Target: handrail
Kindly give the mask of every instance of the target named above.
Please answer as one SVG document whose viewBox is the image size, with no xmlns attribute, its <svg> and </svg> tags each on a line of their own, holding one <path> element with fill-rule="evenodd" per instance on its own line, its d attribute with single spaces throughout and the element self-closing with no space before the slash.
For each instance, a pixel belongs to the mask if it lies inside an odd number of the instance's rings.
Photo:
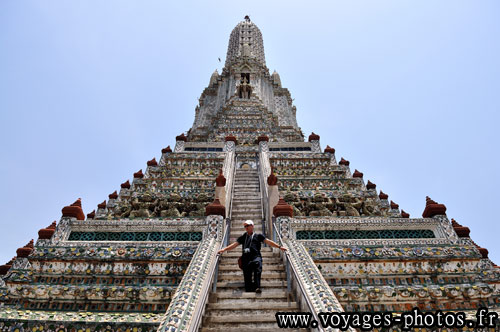
<svg viewBox="0 0 500 332">
<path fill-rule="evenodd" d="M 227 214 L 226 212 L 226 217 L 227 215 L 230 220 L 232 217 L 232 210 L 233 200 L 234 188 L 236 172 L 236 167 L 237 157 L 235 152 L 232 169 L 231 184 L 229 199 L 230 199 L 229 210 Z"/>
<path fill-rule="evenodd" d="M 265 201 L 263 203 L 264 211 L 264 218 L 266 222 L 266 232 L 270 233 L 270 236 L 273 232 L 272 223 L 272 212 L 269 205 L 269 189 L 267 183 L 267 177 L 269 176 L 270 170 L 269 158 L 266 151 L 261 148 L 258 154 L 259 158 L 259 175 L 261 179 L 260 183 L 263 190 L 264 197 Z"/>
<path fill-rule="evenodd" d="M 215 264 L 215 270 L 214 275 L 212 288 L 212 292 L 216 292 L 217 286 L 217 282 L 219 265 L 220 257 L 221 257 L 218 253 L 217 256 Z M 223 247 L 227 246 L 227 241 L 229 237 L 230 227 L 231 221 L 228 217 L 226 220 L 226 229 L 224 233 L 224 235 L 221 242 L 221 247 Z"/>
<path fill-rule="evenodd" d="M 301 292 L 308 308 L 311 313 L 316 321 L 319 322 L 321 321 L 314 310 L 313 306 L 309 299 L 305 290 L 300 282 L 299 276 L 297 271 L 293 266 L 293 264 L 290 264 L 290 260 L 288 251 L 284 251 L 285 259 L 285 263 L 287 279 L 287 290 L 290 294 L 291 290 L 291 286 L 290 269 L 291 269 L 294 275 Z M 280 245 L 283 245 L 283 240 L 280 233 L 278 231 L 275 224 L 273 223 L 274 232 L 277 236 L 277 240 L 278 240 Z M 319 325 L 318 328 L 319 331 L 324 331 Z"/>
<path fill-rule="evenodd" d="M 192 324 L 193 328 L 189 328 L 189 332 L 196 332 L 199 330 L 202 319 L 206 306 L 209 294 L 210 288 L 212 292 L 216 292 L 218 274 L 220 257 L 222 257 L 217 253 L 213 267 L 208 273 L 209 278 L 207 279 L 212 281 L 212 287 L 208 287 L 205 291 L 202 296 L 201 302 L 203 305 L 203 310 L 198 310 L 195 314 L 195 316 Z M 230 200 L 229 211 L 225 216 L 229 215 L 229 217 L 225 219 L 226 223 L 224 234 L 221 240 L 219 249 L 227 245 L 231 224 L 232 205 L 233 201 L 232 196 L 233 196 L 235 179 L 236 169 L 236 153 L 233 159 L 232 168 L 232 172 L 230 188 L 230 192 L 228 196 Z"/>
<path fill-rule="evenodd" d="M 202 305 L 202 310 L 198 310 L 194 313 L 193 324 L 189 328 L 189 332 L 195 332 L 199 331 L 202 320 L 206 306 L 209 294 L 210 287 L 208 287 L 202 295 L 201 301 Z M 213 284 L 212 285 L 212 292 L 216 292 L 216 288 L 218 273 L 219 262 L 221 256 L 217 253 L 213 267 L 208 273 L 209 277 L 208 280 L 212 280 Z M 226 227 L 226 230 L 221 241 L 221 246 L 223 246 L 227 239 L 229 235 L 229 231 L 230 227 Z M 230 219 L 226 219 L 226 225 L 230 225 Z"/>
<path fill-rule="evenodd" d="M 257 163 L 259 179 L 260 192 L 261 204 L 261 212 L 263 227 L 263 235 L 267 237 L 267 227 L 269 222 L 267 217 L 268 215 L 267 211 L 268 209 L 268 195 L 267 188 L 264 177 L 262 164 L 260 160 L 260 154 L 259 152 L 259 156 L 257 159 Z"/>
<path fill-rule="evenodd" d="M 230 199 L 232 195 L 231 188 L 232 188 L 232 184 L 234 181 L 234 176 L 233 176 L 235 165 L 235 155 L 234 151 L 228 153 L 228 157 L 226 158 L 225 163 L 228 162 L 229 166 L 225 174 L 223 175 L 226 177 L 227 181 L 226 186 L 228 189 L 226 190 L 225 203 L 224 207 L 225 207 L 228 212 L 230 208 Z"/>
<path fill-rule="evenodd" d="M 229 197 L 230 201 L 229 208 L 229 212 L 225 215 L 227 216 L 226 221 L 226 227 L 222 241 L 220 246 L 227 246 L 228 244 L 229 234 L 231 225 L 232 209 L 233 199 L 234 187 L 236 172 L 236 160 L 237 158 L 235 153 L 233 161 L 231 181 L 230 192 L 231 193 Z M 218 271 L 219 267 L 219 263 L 220 255 L 218 255 L 216 260 L 215 277 L 213 281 L 213 285 L 212 290 L 214 292 L 216 291 Z"/>
<path fill-rule="evenodd" d="M 205 309 L 208 298 L 210 286 L 209 288 L 208 286 L 205 292 L 203 292 L 201 300 L 199 303 L 202 303 L 202 310 L 196 310 L 194 314 L 193 320 L 193 324 L 192 325 L 190 324 L 188 331 L 193 332 L 198 331 L 200 326 L 201 322 Z M 217 262 L 216 262 L 213 269 L 207 274 L 212 275 L 213 275 L 215 270 L 216 270 L 215 265 L 216 267 Z"/>
</svg>

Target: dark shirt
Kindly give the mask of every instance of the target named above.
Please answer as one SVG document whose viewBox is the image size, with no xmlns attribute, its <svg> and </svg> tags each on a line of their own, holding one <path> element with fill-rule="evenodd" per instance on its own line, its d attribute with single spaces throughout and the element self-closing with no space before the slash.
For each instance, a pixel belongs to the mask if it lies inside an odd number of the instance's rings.
<svg viewBox="0 0 500 332">
<path fill-rule="evenodd" d="M 261 243 L 266 239 L 264 235 L 258 234 L 254 232 L 251 236 L 245 233 L 237 239 L 237 242 L 241 244 L 242 248 L 243 258 L 246 259 L 251 260 L 256 257 L 262 257 L 260 252 L 261 248 Z M 250 248 L 250 252 L 246 254 L 244 248 Z"/>
</svg>

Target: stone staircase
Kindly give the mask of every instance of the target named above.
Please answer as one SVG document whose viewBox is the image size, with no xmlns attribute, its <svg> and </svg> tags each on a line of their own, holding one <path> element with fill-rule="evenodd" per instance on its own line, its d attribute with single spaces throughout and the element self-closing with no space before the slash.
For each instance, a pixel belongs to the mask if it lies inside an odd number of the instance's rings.
<svg viewBox="0 0 500 332">
<path fill-rule="evenodd" d="M 261 282 L 262 293 L 244 292 L 243 272 L 238 267 L 237 261 L 241 254 L 241 245 L 236 248 L 223 254 L 220 259 L 217 286 L 217 291 L 210 294 L 210 300 L 206 309 L 201 331 L 206 332 L 248 330 L 257 330 L 261 332 L 274 331 L 279 328 L 276 323 L 275 313 L 279 311 L 300 311 L 296 302 L 291 301 L 287 293 L 287 289 L 285 268 L 278 252 L 268 247 L 262 247 L 263 267 Z M 250 170 L 237 169 L 235 176 L 232 209 L 232 215 L 230 235 L 230 244 L 245 232 L 243 222 L 249 218 L 255 222 L 255 232 L 262 233 L 262 218 L 258 170 L 248 169 Z"/>
</svg>

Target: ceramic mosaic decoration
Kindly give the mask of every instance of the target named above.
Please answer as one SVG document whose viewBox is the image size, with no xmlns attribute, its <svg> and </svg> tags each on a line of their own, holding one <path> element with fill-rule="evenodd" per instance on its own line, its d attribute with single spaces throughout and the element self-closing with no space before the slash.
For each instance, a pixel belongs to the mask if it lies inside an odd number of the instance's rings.
<svg viewBox="0 0 500 332">
<path fill-rule="evenodd" d="M 288 249 L 291 266 L 298 272 L 296 283 L 304 286 L 313 311 L 387 311 L 398 313 L 412 309 L 474 312 L 481 306 L 497 311 L 500 307 L 500 271 L 488 258 L 488 251 L 473 242 L 468 228 L 447 217 L 445 206 L 427 198 L 421 218 L 412 218 L 357 170 L 351 170 L 349 161 L 336 158 L 334 149 L 328 146 L 322 151 L 319 135 L 313 133 L 306 138 L 296 122 L 296 110 L 290 92 L 283 86 L 278 72 L 270 73 L 266 66 L 262 34 L 255 24 L 247 18 L 235 27 L 230 36 L 225 65 L 221 73 L 214 72 L 199 99 L 192 128 L 177 137 L 175 148 L 166 147 L 157 158 L 147 161 L 145 168 L 136 172 L 91 212 L 84 214 L 80 199 L 62 209 L 62 218 L 39 230 L 39 238 L 18 249 L 14 258 L 0 267 L 0 331 L 192 331 L 197 312 L 205 308 L 204 298 L 213 283 L 212 274 L 224 232 L 229 224 L 235 169 L 257 170 L 259 174 L 263 228 L 270 237 L 275 226 Z"/>
</svg>

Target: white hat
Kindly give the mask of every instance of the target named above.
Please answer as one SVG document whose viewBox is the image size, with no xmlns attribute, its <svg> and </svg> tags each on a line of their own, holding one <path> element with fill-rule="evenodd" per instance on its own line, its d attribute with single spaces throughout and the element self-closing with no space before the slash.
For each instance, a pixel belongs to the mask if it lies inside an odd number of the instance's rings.
<svg viewBox="0 0 500 332">
<path fill-rule="evenodd" d="M 252 220 L 246 220 L 244 223 L 244 225 L 252 225 L 253 227 L 254 223 Z"/>
</svg>

